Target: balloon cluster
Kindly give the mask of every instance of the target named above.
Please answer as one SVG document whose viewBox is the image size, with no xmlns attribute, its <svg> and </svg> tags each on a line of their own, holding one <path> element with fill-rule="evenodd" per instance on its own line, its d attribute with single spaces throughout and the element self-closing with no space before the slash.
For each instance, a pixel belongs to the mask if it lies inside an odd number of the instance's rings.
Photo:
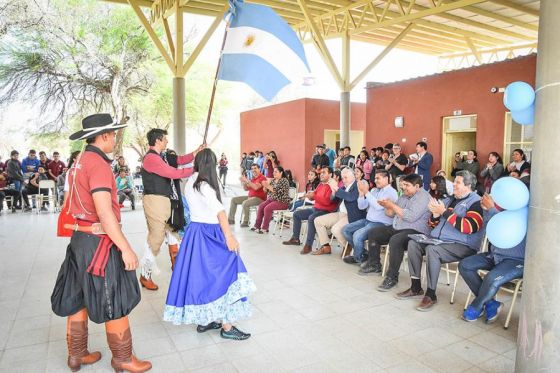
<svg viewBox="0 0 560 373">
<path fill-rule="evenodd" d="M 488 240 L 496 247 L 503 249 L 507 249 L 512 248 L 521 243 L 527 233 L 528 215 L 529 191 L 526 185 L 518 179 L 511 177 L 504 177 L 499 179 L 492 185 L 491 194 L 493 199 L 496 204 L 505 210 L 493 216 L 488 223 L 486 230 Z"/>
<path fill-rule="evenodd" d="M 511 83 L 506 87 L 503 100 L 504 104 L 511 112 L 512 117 L 514 121 L 522 125 L 530 125 L 534 124 L 534 120 L 535 108 L 534 104 L 535 98 L 535 92 L 532 86 L 525 82 L 519 81 Z"/>
</svg>

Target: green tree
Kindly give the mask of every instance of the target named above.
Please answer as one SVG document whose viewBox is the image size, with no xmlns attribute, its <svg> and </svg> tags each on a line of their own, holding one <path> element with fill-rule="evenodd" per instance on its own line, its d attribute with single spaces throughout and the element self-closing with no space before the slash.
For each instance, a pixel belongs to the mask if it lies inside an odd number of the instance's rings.
<svg viewBox="0 0 560 373">
<path fill-rule="evenodd" d="M 112 8 L 93 0 L 41 2 L 23 0 L 18 3 L 27 13 L 12 11 L 13 17 L 30 17 L 38 20 L 34 25 L 23 30 L 12 20 L 11 27 L 2 39 L 0 50 L 0 104 L 8 104 L 15 101 L 30 101 L 39 104 L 42 113 L 40 133 L 53 133 L 64 129 L 69 119 L 76 116 L 80 117 L 92 111 L 106 111 L 112 113 L 120 121 L 127 117 L 128 106 L 134 97 L 145 93 L 150 89 L 153 80 L 144 65 L 157 59 L 150 42 L 143 30 L 135 21 L 133 14 L 125 7 Z M 120 131 L 117 140 L 117 153 L 121 150 L 124 133 Z"/>
<path fill-rule="evenodd" d="M 79 118 L 94 112 L 111 112 L 120 122 L 130 116 L 128 131 L 118 131 L 115 154 L 121 154 L 123 146 L 131 146 L 140 154 L 144 154 L 147 146 L 144 139 L 146 131 L 152 127 L 169 128 L 172 120 L 172 93 L 170 73 L 133 13 L 128 7 L 111 5 L 92 0 L 9 0 L 9 7 L 0 8 L 1 14 L 6 16 L 4 34 L 0 34 L 0 105 L 6 105 L 16 101 L 32 102 L 40 107 L 41 116 L 37 120 L 38 135 L 46 137 L 46 142 L 52 142 L 52 136 L 79 126 Z M 187 75 L 186 88 L 187 126 L 202 128 L 205 121 L 215 67 L 197 63 Z M 213 124 L 221 125 L 220 116 L 227 103 L 227 95 L 221 94 L 222 100 L 215 105 Z M 187 33 L 187 51 L 194 46 L 188 44 L 195 36 L 194 29 Z"/>
</svg>

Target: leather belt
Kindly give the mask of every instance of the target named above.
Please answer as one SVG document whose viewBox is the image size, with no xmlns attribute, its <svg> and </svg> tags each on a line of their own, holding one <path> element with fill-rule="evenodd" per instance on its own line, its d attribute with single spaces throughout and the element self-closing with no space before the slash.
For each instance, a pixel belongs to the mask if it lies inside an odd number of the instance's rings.
<svg viewBox="0 0 560 373">
<path fill-rule="evenodd" d="M 82 232 L 84 233 L 100 235 L 106 234 L 103 229 L 101 223 L 95 223 L 84 221 L 79 220 L 74 224 L 64 224 L 64 228 L 69 230 Z"/>
<path fill-rule="evenodd" d="M 100 235 L 104 235 L 107 233 L 103 229 L 101 223 L 97 222 L 91 222 L 83 220 L 77 220 L 75 224 L 64 224 L 64 228 L 74 231 L 77 231 L 90 234 Z M 123 226 L 120 224 L 119 222 L 119 226 Z"/>
</svg>

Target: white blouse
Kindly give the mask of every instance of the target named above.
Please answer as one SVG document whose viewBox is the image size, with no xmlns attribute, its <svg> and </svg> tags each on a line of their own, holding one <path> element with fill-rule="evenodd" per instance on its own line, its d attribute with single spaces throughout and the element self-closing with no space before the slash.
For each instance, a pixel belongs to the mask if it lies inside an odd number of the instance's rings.
<svg viewBox="0 0 560 373">
<path fill-rule="evenodd" d="M 190 212 L 190 217 L 191 221 L 200 223 L 215 224 L 219 223 L 217 215 L 220 211 L 225 211 L 223 204 L 219 201 L 213 188 L 207 183 L 203 181 L 200 185 L 200 191 L 194 189 L 194 184 L 198 176 L 198 173 L 193 173 L 193 175 L 189 178 L 185 187 L 185 192 L 184 194 L 187 201 Z"/>
</svg>

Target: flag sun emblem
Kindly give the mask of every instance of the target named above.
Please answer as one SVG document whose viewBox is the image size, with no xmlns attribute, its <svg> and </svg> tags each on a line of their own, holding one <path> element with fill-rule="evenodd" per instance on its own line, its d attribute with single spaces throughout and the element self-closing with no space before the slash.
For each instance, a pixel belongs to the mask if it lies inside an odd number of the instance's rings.
<svg viewBox="0 0 560 373">
<path fill-rule="evenodd" d="M 248 35 L 244 43 L 244 46 L 248 47 L 252 45 L 255 39 L 255 36 L 253 35 Z"/>
</svg>

